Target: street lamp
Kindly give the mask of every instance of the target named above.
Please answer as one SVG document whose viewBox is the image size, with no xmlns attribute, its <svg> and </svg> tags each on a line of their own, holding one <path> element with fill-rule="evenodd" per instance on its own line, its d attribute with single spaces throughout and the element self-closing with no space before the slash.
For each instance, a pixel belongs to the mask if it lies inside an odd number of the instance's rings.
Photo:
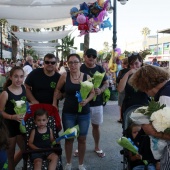
<svg viewBox="0 0 170 170">
<path fill-rule="evenodd" d="M 3 46 L 2 41 L 2 34 L 3 26 L 1 21 L 0 23 L 0 27 L 1 39 L 1 43 L 0 56 L 1 60 L 2 58 L 2 44 Z"/>
<path fill-rule="evenodd" d="M 117 46 L 117 0 L 114 0 L 113 1 L 113 7 L 111 7 L 113 10 L 113 51 Z M 125 5 L 128 0 L 118 0 L 123 6 L 124 5 Z"/>
</svg>

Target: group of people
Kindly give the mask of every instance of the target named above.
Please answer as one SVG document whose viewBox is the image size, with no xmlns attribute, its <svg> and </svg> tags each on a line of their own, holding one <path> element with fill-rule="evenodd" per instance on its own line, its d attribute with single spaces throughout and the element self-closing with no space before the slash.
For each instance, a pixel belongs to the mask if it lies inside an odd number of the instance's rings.
<svg viewBox="0 0 170 170">
<path fill-rule="evenodd" d="M 119 94 L 119 105 L 121 109 L 120 120 L 117 121 L 122 122 L 125 118 L 127 109 L 135 105 L 143 106 L 147 106 L 151 98 L 149 97 L 154 97 L 154 101 L 158 101 L 162 104 L 166 104 L 167 107 L 169 107 L 170 93 L 170 84 L 169 77 L 170 79 L 170 74 L 167 69 L 159 67 L 155 65 L 144 65 L 142 58 L 139 53 L 133 53 L 127 57 L 128 64 L 126 68 L 122 69 L 119 73 L 117 80 L 117 87 Z M 127 131 L 129 132 L 128 137 L 130 136 L 132 141 L 139 147 L 139 155 L 130 154 L 129 159 L 132 163 L 133 166 L 131 168 L 134 170 L 142 170 L 146 169 L 146 167 L 141 160 L 146 158 L 149 162 L 147 169 L 158 170 L 168 170 L 169 168 L 170 155 L 169 154 L 169 146 L 170 134 L 162 132 L 158 132 L 154 129 L 152 124 L 146 124 L 138 125 L 133 123 L 129 125 Z M 154 160 L 154 153 L 151 152 L 149 136 L 152 136 L 159 139 L 166 140 L 168 144 L 164 149 L 162 156 L 160 160 Z M 126 60 L 123 60 L 123 65 Z"/>
<path fill-rule="evenodd" d="M 73 143 L 74 139 L 66 139 L 65 142 L 66 165 L 64 170 L 71 170 L 72 166 L 72 155 L 74 152 L 74 156 L 78 156 L 79 163 L 78 170 L 85 170 L 84 163 L 83 165 L 86 148 L 86 137 L 88 133 L 89 126 L 91 121 L 92 127 L 92 133 L 94 140 L 94 150 L 99 157 L 103 158 L 105 155 L 104 151 L 100 148 L 100 126 L 103 122 L 103 101 L 102 94 L 109 85 L 107 76 L 105 75 L 99 88 L 92 88 L 87 98 L 79 103 L 75 95 L 80 89 L 80 82 L 91 78 L 96 71 L 102 73 L 106 71 L 101 66 L 96 64 L 97 56 L 97 51 L 93 49 L 88 49 L 84 56 L 84 61 L 83 65 L 79 54 L 70 54 L 67 59 L 67 62 L 69 70 L 65 71 L 60 75 L 56 70 L 56 57 L 52 54 L 47 54 L 44 56 L 43 67 L 31 70 L 29 74 L 25 77 L 24 68 L 17 66 L 13 67 L 9 72 L 8 78 L 4 85 L 3 90 L 0 96 L 0 132 L 6 132 L 0 142 L 0 157 L 3 153 L 3 159 L 0 159 L 0 165 L 1 167 L 7 158 L 8 160 L 8 169 L 13 170 L 22 157 L 22 152 L 24 148 L 24 142 L 23 137 L 19 129 L 19 125 L 23 118 L 23 116 L 15 114 L 13 101 L 21 100 L 24 96 L 30 104 L 46 103 L 58 107 L 58 101 L 65 98 L 62 111 L 62 123 L 64 132 L 67 128 L 71 128 L 78 124 L 80 129 L 77 148 L 75 152 L 73 150 Z M 120 122 L 124 119 L 124 114 L 128 108 L 134 105 L 148 105 L 151 96 L 153 96 L 155 101 L 158 101 L 162 104 L 169 106 L 170 92 L 170 74 L 166 69 L 152 65 L 143 65 L 142 57 L 137 53 L 133 53 L 122 61 L 122 69 L 117 78 L 117 88 L 121 99 L 119 104 L 120 108 Z M 148 169 L 150 168 L 158 170 L 168 170 L 170 162 L 169 145 L 170 135 L 166 133 L 156 131 L 151 124 L 136 125 L 132 124 L 128 129 L 129 135 L 139 147 L 139 155 L 129 154 L 131 162 L 136 161 L 134 164 L 133 170 L 141 169 L 142 170 L 146 167 L 141 162 L 142 157 L 147 157 L 150 163 Z M 41 148 L 43 144 L 39 145 L 41 138 L 37 137 L 45 133 L 50 134 L 48 138 L 46 138 L 45 144 L 50 145 L 54 138 L 50 128 L 45 127 L 48 121 L 48 115 L 46 111 L 42 109 L 35 111 L 34 119 L 37 126 L 37 128 L 32 130 L 28 144 L 31 149 Z M 156 138 L 162 139 L 167 141 L 168 145 L 165 147 L 164 152 L 160 160 L 156 160 L 153 158 L 153 154 L 150 150 L 150 145 L 148 140 L 148 136 L 152 136 Z M 56 169 L 58 156 L 54 153 L 49 153 L 45 156 L 52 162 L 49 165 L 49 169 Z M 34 161 L 34 168 L 41 169 L 42 159 L 42 154 L 32 155 L 31 159 Z M 26 65 L 28 69 L 31 64 L 32 58 L 29 57 Z M 83 109 L 79 114 L 78 110 L 78 106 L 81 105 Z M 17 153 L 16 151 L 16 143 L 20 147 Z M 94 96 L 97 96 L 95 101 L 93 101 Z M 145 139 L 148 143 L 141 142 Z M 141 147 L 145 147 L 145 153 Z"/>
<path fill-rule="evenodd" d="M 2 114 L 8 133 L 8 148 L 4 147 L 3 151 L 6 150 L 8 162 L 8 169 L 13 170 L 22 157 L 22 152 L 24 149 L 24 140 L 19 128 L 20 123 L 24 117 L 22 116 L 15 113 L 13 100 L 18 101 L 23 99 L 23 97 L 31 104 L 45 103 L 50 104 L 56 107 L 58 106 L 58 101 L 65 97 L 62 113 L 62 117 L 63 131 L 78 124 L 80 129 L 80 132 L 78 138 L 78 149 L 74 152 L 79 159 L 79 170 L 86 170 L 83 164 L 86 147 L 86 138 L 91 120 L 92 128 L 92 132 L 94 139 L 94 150 L 99 157 L 103 157 L 106 155 L 99 146 L 100 136 L 100 128 L 99 128 L 103 121 L 103 101 L 102 94 L 108 86 L 107 76 L 105 75 L 99 88 L 93 89 L 91 91 L 87 98 L 79 103 L 76 97 L 76 91 L 80 91 L 80 82 L 89 79 L 97 71 L 103 74 L 104 70 L 101 66 L 96 64 L 97 56 L 97 51 L 93 49 L 88 49 L 84 56 L 84 63 L 83 65 L 79 54 L 70 54 L 67 59 L 69 70 L 60 75 L 56 70 L 56 64 L 57 66 L 56 57 L 52 54 L 47 54 L 44 56 L 43 67 L 31 70 L 29 74 L 25 77 L 24 67 L 16 66 L 9 71 L 9 76 L 3 87 L 3 91 L 0 96 L 0 113 Z M 36 111 L 41 113 L 36 113 L 34 118 L 38 128 L 31 132 L 29 143 L 30 148 L 34 149 L 39 148 L 36 141 L 38 135 L 49 132 L 51 133 L 51 129 L 46 128 L 48 114 L 43 113 L 46 111 L 40 110 Z M 66 163 L 65 170 L 71 170 L 71 162 L 73 143 L 73 139 L 66 139 L 65 142 Z M 34 162 L 34 168 L 41 169 L 42 157 L 39 155 L 33 155 L 32 158 Z M 55 155 L 48 154 L 46 158 L 52 161 L 49 165 L 49 169 L 55 169 L 57 164 L 53 163 L 58 159 Z M 33 58 L 29 57 L 26 65 L 28 70 L 30 70 L 32 59 Z M 83 109 L 79 114 L 78 110 L 78 105 L 80 104 Z M 50 143 L 53 139 L 52 134 L 46 143 Z M 19 149 L 16 154 L 16 144 L 18 145 Z M 95 101 L 92 100 L 96 95 L 97 97 Z"/>
</svg>

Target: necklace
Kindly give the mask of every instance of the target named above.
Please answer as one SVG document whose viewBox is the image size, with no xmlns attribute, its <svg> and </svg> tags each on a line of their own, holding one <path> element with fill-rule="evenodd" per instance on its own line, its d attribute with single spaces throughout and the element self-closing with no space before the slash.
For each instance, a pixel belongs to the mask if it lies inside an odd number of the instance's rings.
<svg viewBox="0 0 170 170">
<path fill-rule="evenodd" d="M 78 81 L 79 80 L 81 76 L 81 71 L 80 74 L 78 78 L 74 78 L 71 73 L 70 72 L 72 79 L 73 77 L 73 81 L 74 80 Z"/>
</svg>

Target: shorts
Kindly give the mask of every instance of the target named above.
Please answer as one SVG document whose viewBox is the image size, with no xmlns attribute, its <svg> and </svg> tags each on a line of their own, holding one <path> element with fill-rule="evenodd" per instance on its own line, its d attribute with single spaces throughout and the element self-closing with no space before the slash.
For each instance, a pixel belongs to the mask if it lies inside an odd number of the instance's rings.
<svg viewBox="0 0 170 170">
<path fill-rule="evenodd" d="M 17 135 L 21 135 L 22 134 L 20 130 L 20 123 L 14 120 L 5 119 L 5 123 L 7 127 L 9 134 L 9 138 L 16 137 Z"/>
<path fill-rule="evenodd" d="M 145 165 L 139 165 L 133 168 L 132 170 L 146 170 L 144 169 L 149 170 L 156 170 L 156 168 L 154 164 L 150 163 L 149 166 L 148 164 L 146 168 Z"/>
<path fill-rule="evenodd" d="M 94 124 L 99 125 L 103 123 L 103 106 L 93 106 L 95 107 L 90 107 L 91 117 L 91 123 Z"/>
<path fill-rule="evenodd" d="M 4 165 L 4 164 L 8 162 L 6 150 L 0 150 L 0 170 L 2 170 Z"/>
<path fill-rule="evenodd" d="M 62 116 L 62 122 L 64 131 L 77 125 L 79 125 L 80 133 L 79 131 L 79 136 L 87 136 L 88 131 L 90 123 L 90 113 L 86 114 L 75 114 L 67 113 L 63 113 Z"/>
<path fill-rule="evenodd" d="M 47 159 L 47 157 L 51 154 L 55 152 L 50 151 L 49 152 L 35 153 L 31 154 L 31 155 L 30 159 L 31 157 L 31 161 L 33 161 L 38 158 L 42 159 L 44 159 L 42 160 Z"/>
</svg>

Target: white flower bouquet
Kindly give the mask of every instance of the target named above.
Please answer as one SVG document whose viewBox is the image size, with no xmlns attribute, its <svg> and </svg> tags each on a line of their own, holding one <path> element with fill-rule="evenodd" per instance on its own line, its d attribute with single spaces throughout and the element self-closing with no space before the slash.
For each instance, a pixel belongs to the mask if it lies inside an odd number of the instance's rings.
<svg viewBox="0 0 170 170">
<path fill-rule="evenodd" d="M 21 122 L 20 123 L 20 130 L 22 133 L 26 133 L 25 125 L 24 118 L 25 115 L 27 111 L 27 107 L 26 103 L 24 99 L 17 101 L 13 100 L 12 102 L 13 102 L 15 106 L 14 109 L 15 113 L 18 114 L 23 118 Z"/>
<path fill-rule="evenodd" d="M 140 107 L 133 112 L 130 117 L 133 122 L 137 124 L 147 124 L 152 123 L 153 126 L 157 132 L 160 132 L 169 133 L 170 127 L 170 107 L 166 107 L 166 105 L 162 104 L 161 106 L 160 102 L 156 102 L 152 100 L 151 100 L 149 104 L 149 106 L 144 107 Z M 165 140 L 163 140 L 150 136 L 151 146 L 151 148 L 154 158 L 158 160 L 159 159 L 161 158 L 163 151 L 167 143 Z"/>
</svg>

